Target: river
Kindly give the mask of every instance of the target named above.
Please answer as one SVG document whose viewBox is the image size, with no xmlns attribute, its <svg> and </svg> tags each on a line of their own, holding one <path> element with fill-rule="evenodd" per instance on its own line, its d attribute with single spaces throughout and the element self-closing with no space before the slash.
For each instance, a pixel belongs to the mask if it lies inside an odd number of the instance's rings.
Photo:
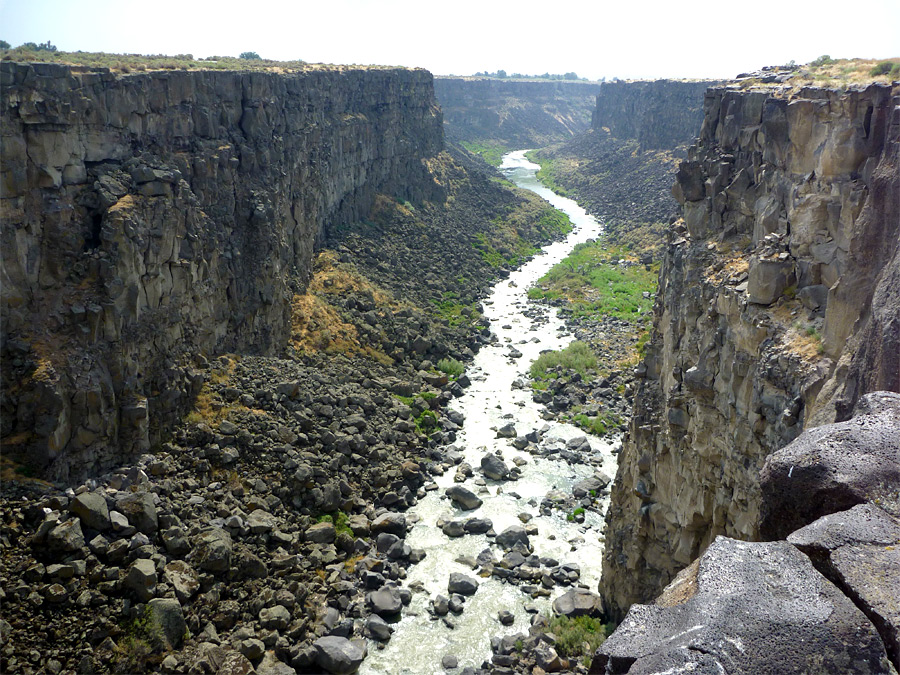
<svg viewBox="0 0 900 675">
<path fill-rule="evenodd" d="M 454 470 L 434 478 L 439 488 L 431 491 L 410 511 L 420 518 L 407 535 L 408 545 L 426 550 L 425 560 L 409 568 L 405 586 L 419 590 L 394 626 L 395 633 L 384 647 L 373 641 L 360 672 L 369 675 L 444 673 L 440 660 L 448 653 L 456 656 L 460 667 L 478 667 L 491 656 L 490 637 L 528 631 L 533 610 L 549 612 L 551 600 L 568 589 L 555 587 L 550 598 L 532 598 L 517 586 L 492 578 L 477 578 L 480 585 L 475 595 L 466 599 L 464 613 L 450 616 L 454 629 L 429 615 L 430 600 L 439 594 L 449 596 L 447 585 L 451 571 L 477 577 L 470 567 L 456 560 L 462 556 L 475 557 L 492 543 L 484 533 L 448 538 L 437 525 L 439 520 L 465 520 L 472 517 L 490 518 L 497 534 L 512 525 L 522 525 L 521 514 L 532 516 L 527 525 L 538 529 L 529 539 L 536 554 L 565 563 L 577 563 L 581 568 L 581 582 L 595 591 L 600 574 L 602 513 L 588 510 L 584 524 L 567 521 L 566 513 L 554 508 L 552 515 L 541 515 L 539 505 L 546 494 L 554 489 L 571 495 L 573 483 L 593 475 L 599 465 L 608 476 L 616 474 L 612 444 L 589 436 L 594 464 L 572 464 L 514 449 L 509 439 L 496 437 L 496 430 L 511 421 L 520 435 L 547 427 L 542 443 L 560 444 L 585 433 L 572 425 L 544 421 L 540 416 L 543 406 L 532 401 L 529 387 L 513 389 L 514 380 L 524 376 L 541 351 L 563 349 L 573 338 L 549 308 L 527 301 L 527 288 L 570 253 L 575 244 L 597 237 L 602 226 L 576 203 L 545 188 L 534 176 L 539 166 L 526 160 L 522 150 L 505 155 L 500 171 L 518 186 L 533 191 L 567 214 L 575 227 L 565 240 L 545 247 L 542 253 L 496 284 L 484 302 L 485 316 L 498 340 L 480 351 L 466 372 L 473 384 L 450 406 L 465 415 L 465 424 L 455 443 L 475 473 L 464 484 L 484 501 L 477 510 L 461 512 L 443 494 L 454 482 Z M 498 449 L 508 467 L 516 457 L 525 460 L 519 480 L 478 485 L 481 457 Z M 514 624 L 502 627 L 497 612 L 505 609 L 514 613 Z M 521 358 L 510 358 L 510 346 L 522 353 Z M 500 559 L 504 553 L 494 545 L 495 558 Z"/>
</svg>

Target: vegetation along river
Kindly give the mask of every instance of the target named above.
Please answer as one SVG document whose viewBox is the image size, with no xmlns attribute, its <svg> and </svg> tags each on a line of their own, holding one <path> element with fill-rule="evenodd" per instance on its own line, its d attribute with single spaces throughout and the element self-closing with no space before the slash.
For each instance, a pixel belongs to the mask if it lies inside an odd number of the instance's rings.
<svg viewBox="0 0 900 675">
<path fill-rule="evenodd" d="M 437 477 L 412 512 L 418 519 L 407 538 L 409 546 L 425 550 L 426 558 L 409 569 L 404 585 L 414 592 L 386 647 L 374 642 L 360 672 L 370 675 L 394 673 L 441 673 L 443 656 L 454 654 L 460 667 L 478 667 L 491 656 L 490 637 L 526 631 L 535 612 L 550 613 L 551 600 L 572 587 L 555 584 L 552 589 L 542 588 L 541 579 L 500 580 L 495 576 L 481 577 L 471 564 L 488 548 L 498 566 L 506 552 L 489 536 L 515 526 L 526 528 L 534 557 L 526 556 L 525 568 L 538 567 L 544 572 L 580 572 L 576 582 L 596 590 L 602 550 L 601 530 L 606 502 L 583 513 L 583 523 L 570 518 L 573 486 L 600 471 L 612 477 L 616 473 L 612 444 L 590 436 L 573 452 L 584 432 L 571 425 L 543 421 L 541 405 L 533 402 L 526 377 L 530 364 L 545 350 L 559 350 L 573 339 L 551 308 L 528 301 L 526 289 L 570 253 L 574 246 L 597 236 L 602 226 L 574 202 L 545 188 L 535 176 L 538 166 L 525 159 L 523 150 L 506 154 L 500 171 L 515 184 L 538 194 L 569 216 L 575 228 L 565 240 L 546 247 L 542 253 L 495 285 L 483 306 L 496 341 L 482 349 L 466 373 L 473 383 L 452 407 L 466 417 L 456 445 L 462 461 L 472 466 L 473 473 L 460 484 L 452 470 Z M 448 586 L 451 573 L 461 573 L 478 581 L 477 591 L 464 599 L 463 611 L 437 615 L 433 603 L 438 596 L 451 597 Z M 480 465 L 485 454 L 499 452 L 504 464 L 521 472 L 516 480 L 492 480 L 483 476 Z M 465 522 L 473 518 L 490 519 L 494 532 L 448 537 L 439 525 L 447 521 Z M 462 510 L 445 495 L 447 489 L 459 484 L 475 493 L 484 502 L 474 510 Z M 498 430 L 511 423 L 517 435 L 541 432 L 533 454 L 515 449 L 512 438 L 498 436 Z M 502 626 L 497 616 L 502 609 L 513 613 L 513 624 Z M 548 497 L 569 500 L 562 508 L 549 508 Z"/>
</svg>

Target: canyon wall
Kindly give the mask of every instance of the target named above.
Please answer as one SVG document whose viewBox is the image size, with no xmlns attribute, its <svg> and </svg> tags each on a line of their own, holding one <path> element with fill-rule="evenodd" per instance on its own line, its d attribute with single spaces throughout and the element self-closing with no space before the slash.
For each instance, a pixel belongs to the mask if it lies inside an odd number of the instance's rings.
<svg viewBox="0 0 900 675">
<path fill-rule="evenodd" d="M 122 75 L 61 65 L 2 63 L 2 79 L 2 301 L 3 427 L 4 451 L 62 478 L 90 473 L 150 447 L 198 390 L 202 380 L 194 369 L 214 354 L 228 351 L 267 354 L 283 351 L 290 329 L 290 300 L 309 278 L 312 250 L 328 229 L 365 216 L 377 192 L 412 201 L 441 194 L 422 164 L 443 148 L 441 115 L 434 98 L 431 74 L 423 70 L 329 67 L 284 74 L 260 72 L 168 71 Z"/>
<path fill-rule="evenodd" d="M 705 89 L 717 83 L 710 81 L 683 81 L 667 80 L 645 81 L 626 81 L 617 80 L 603 83 L 596 98 L 596 106 L 592 114 L 591 127 L 595 130 L 608 129 L 612 136 L 621 139 L 634 139 L 639 141 L 641 150 L 671 149 L 692 142 L 698 133 L 703 115 L 703 100 Z"/>
<path fill-rule="evenodd" d="M 538 81 L 440 77 L 435 79 L 435 93 L 443 111 L 445 128 L 450 138 L 461 141 L 478 142 L 487 140 L 498 141 L 515 148 L 534 148 L 566 140 L 588 129 L 599 84 L 576 81 Z"/>
<path fill-rule="evenodd" d="M 632 603 L 652 601 L 679 570 L 691 563 L 720 535 L 745 540 L 758 540 L 761 503 L 759 472 L 767 456 L 798 436 L 802 429 L 848 418 L 858 399 L 867 391 L 900 389 L 900 99 L 887 85 L 844 91 L 811 88 L 749 91 L 720 87 L 706 92 L 701 135 L 678 170 L 674 191 L 685 216 L 670 230 L 662 268 L 652 338 L 636 373 L 641 377 L 632 421 L 624 443 L 607 519 L 607 539 L 600 590 L 612 617 L 620 618 Z"/>
</svg>

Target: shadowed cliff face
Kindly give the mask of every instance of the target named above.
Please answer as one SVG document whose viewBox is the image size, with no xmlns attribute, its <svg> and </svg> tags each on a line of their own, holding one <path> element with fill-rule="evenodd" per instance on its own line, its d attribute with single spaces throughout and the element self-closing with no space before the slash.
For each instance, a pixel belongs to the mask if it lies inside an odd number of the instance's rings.
<svg viewBox="0 0 900 675">
<path fill-rule="evenodd" d="M 804 428 L 845 418 L 861 395 L 875 388 L 900 389 L 898 359 L 898 262 L 900 178 L 897 168 L 900 117 L 890 87 L 873 85 L 862 91 L 802 89 L 783 99 L 766 92 L 712 88 L 706 95 L 705 118 L 699 139 L 679 169 L 674 194 L 684 208 L 684 219 L 671 230 L 661 273 L 654 334 L 639 372 L 643 376 L 612 495 L 601 590 L 613 615 L 620 617 L 632 602 L 648 602 L 719 535 L 748 540 L 757 539 L 760 502 L 759 472 L 767 455 L 794 439 Z"/>
<path fill-rule="evenodd" d="M 669 149 L 692 142 L 698 132 L 703 112 L 702 107 L 704 93 L 708 87 L 717 83 L 710 81 L 688 82 L 684 81 L 658 80 L 632 82 L 618 81 L 603 83 L 596 99 L 596 107 L 592 115 L 591 127 L 598 132 L 605 128 L 616 138 L 638 140 L 641 150 Z"/>
<path fill-rule="evenodd" d="M 507 81 L 487 79 L 435 78 L 435 93 L 443 111 L 445 125 L 449 137 L 455 140 L 476 142 L 488 140 L 502 143 L 511 148 L 533 148 L 568 139 L 588 129 L 598 87 L 597 83 Z"/>
<path fill-rule="evenodd" d="M 51 464 L 55 476 L 89 473 L 128 452 L 147 449 L 201 382 L 193 368 L 223 349 L 270 355 L 284 348 L 290 329 L 290 298 L 309 276 L 313 248 L 329 228 L 361 218 L 378 192 L 413 201 L 440 194 L 421 162 L 442 149 L 441 114 L 435 103 L 430 73 L 398 69 L 323 69 L 294 74 L 215 72 L 159 72 L 122 76 L 55 65 L 2 63 L 2 188 L 3 434 L 7 451 L 19 451 L 37 465 Z"/>
</svg>

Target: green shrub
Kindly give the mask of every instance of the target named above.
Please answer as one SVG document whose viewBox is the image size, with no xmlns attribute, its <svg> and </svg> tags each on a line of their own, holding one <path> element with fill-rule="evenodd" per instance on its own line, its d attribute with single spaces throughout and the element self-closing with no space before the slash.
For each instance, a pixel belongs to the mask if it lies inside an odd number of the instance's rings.
<svg viewBox="0 0 900 675">
<path fill-rule="evenodd" d="M 240 53 L 239 58 L 245 60 L 262 60 L 259 54 L 255 52 L 251 51 Z"/>
<path fill-rule="evenodd" d="M 432 410 L 425 410 L 415 419 L 415 424 L 417 431 L 426 435 L 438 425 L 438 417 Z"/>
<path fill-rule="evenodd" d="M 891 73 L 896 64 L 891 61 L 884 61 L 874 66 L 870 71 L 870 75 L 875 76 L 885 75 Z"/>
<path fill-rule="evenodd" d="M 822 55 L 810 63 L 811 66 L 823 66 L 832 64 L 836 61 L 828 55 Z"/>
<path fill-rule="evenodd" d="M 558 638 L 555 647 L 559 654 L 568 658 L 576 658 L 581 657 L 585 665 L 589 665 L 595 651 L 604 641 L 613 628 L 611 624 L 605 624 L 599 619 L 587 616 L 581 616 L 573 618 L 558 616 L 550 619 L 549 630 Z"/>
<path fill-rule="evenodd" d="M 591 350 L 589 345 L 581 341 L 575 341 L 562 350 L 547 352 L 539 356 L 531 365 L 530 374 L 533 380 L 549 379 L 551 375 L 548 371 L 557 367 L 578 372 L 586 380 L 589 371 L 596 369 L 597 365 L 597 358 Z"/>
<path fill-rule="evenodd" d="M 438 370 L 443 372 L 453 378 L 457 378 L 464 373 L 465 367 L 462 363 L 455 359 L 451 358 L 444 358 L 439 360 L 436 366 Z"/>
</svg>

